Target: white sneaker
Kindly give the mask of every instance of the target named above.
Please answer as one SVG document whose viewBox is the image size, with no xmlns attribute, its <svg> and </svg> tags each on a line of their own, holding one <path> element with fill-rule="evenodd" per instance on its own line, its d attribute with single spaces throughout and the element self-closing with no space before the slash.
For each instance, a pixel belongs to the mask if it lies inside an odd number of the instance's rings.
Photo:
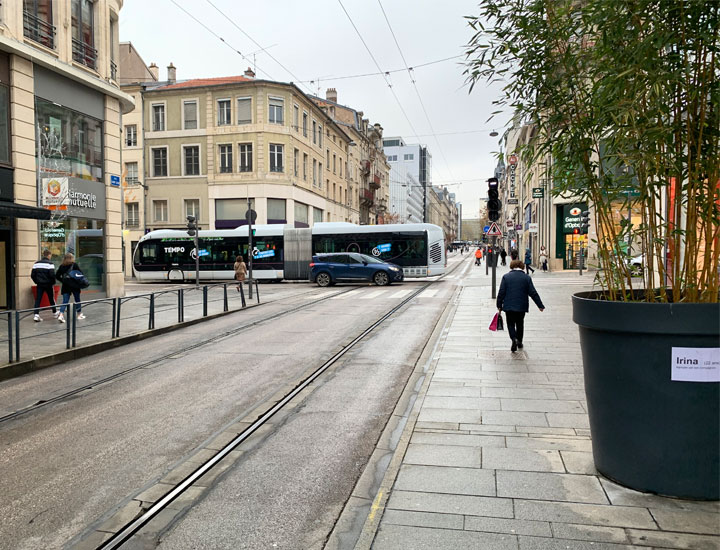
<svg viewBox="0 0 720 550">
<path fill-rule="evenodd" d="M 77 319 L 84 319 L 87 317 L 84 314 L 80 313 L 79 313 L 77 317 Z"/>
<path fill-rule="evenodd" d="M 34 321 L 37 322 L 41 322 L 42 320 L 39 315 L 40 314 L 35 314 L 34 317 Z"/>
<path fill-rule="evenodd" d="M 59 313 L 57 319 L 59 322 L 63 323 L 65 322 L 64 315 L 61 313 Z"/>
<path fill-rule="evenodd" d="M 57 317 L 61 314 L 59 312 L 55 312 L 54 314 L 53 312 L 53 316 L 56 318 L 59 318 Z"/>
</svg>

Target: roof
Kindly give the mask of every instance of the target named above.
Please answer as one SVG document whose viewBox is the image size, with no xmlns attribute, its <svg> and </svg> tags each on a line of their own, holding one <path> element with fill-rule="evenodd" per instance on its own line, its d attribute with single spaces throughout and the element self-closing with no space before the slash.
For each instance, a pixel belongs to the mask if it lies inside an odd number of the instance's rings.
<svg viewBox="0 0 720 550">
<path fill-rule="evenodd" d="M 159 90 L 163 90 L 195 87 L 216 86 L 244 82 L 254 81 L 256 79 L 238 75 L 236 76 L 232 76 L 209 78 L 194 79 L 178 82 L 157 88 Z"/>
</svg>

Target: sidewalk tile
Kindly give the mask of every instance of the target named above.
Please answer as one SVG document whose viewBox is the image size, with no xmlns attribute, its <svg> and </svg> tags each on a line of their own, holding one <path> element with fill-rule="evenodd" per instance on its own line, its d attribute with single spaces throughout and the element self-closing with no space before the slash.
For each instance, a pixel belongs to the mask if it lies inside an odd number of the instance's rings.
<svg viewBox="0 0 720 550">
<path fill-rule="evenodd" d="M 589 422 L 587 414 L 584 413 L 580 414 L 575 414 L 551 413 L 547 413 L 547 418 L 548 422 L 551 427 L 560 427 L 583 428 L 589 428 Z"/>
<path fill-rule="evenodd" d="M 471 447 L 418 444 L 410 444 L 404 458 L 404 463 L 411 464 L 442 466 L 449 466 L 473 468 L 481 468 L 481 448 Z"/>
<path fill-rule="evenodd" d="M 569 436 L 573 436 L 577 435 L 575 430 L 571 428 L 542 427 L 538 426 L 516 426 L 516 431 L 524 433 L 538 434 L 555 435 L 562 436 L 564 435 Z"/>
<path fill-rule="evenodd" d="M 707 512 L 716 514 L 720 523 L 720 501 L 693 501 L 656 495 L 634 491 L 601 477 L 600 481 L 612 504 L 621 505 L 646 507 L 656 509 L 683 510 L 683 509 Z"/>
<path fill-rule="evenodd" d="M 433 396 L 442 397 L 474 397 L 478 398 L 483 397 L 490 397 L 488 396 L 484 396 L 480 387 L 470 387 L 459 385 L 451 385 L 442 383 L 432 382 L 427 392 L 427 397 Z"/>
<path fill-rule="evenodd" d="M 412 436 L 410 443 L 436 445 L 455 445 L 473 447 L 506 447 L 506 436 L 488 436 L 480 435 L 440 433 L 415 432 Z"/>
<path fill-rule="evenodd" d="M 535 450 L 504 448 L 493 448 L 489 447 L 483 449 L 483 468 L 495 469 L 529 471 L 538 472 L 553 472 L 564 473 L 565 469 L 559 455 L 558 451 L 548 450 Z"/>
<path fill-rule="evenodd" d="M 720 535 L 720 517 L 718 514 L 705 512 L 680 510 L 673 510 L 654 508 L 649 510 L 662 530 L 675 531 L 689 533 L 701 534 Z"/>
<path fill-rule="evenodd" d="M 455 514 L 441 514 L 426 512 L 418 512 L 395 510 L 387 510 L 383 516 L 383 522 L 395 525 L 412 526 L 434 528 L 455 529 L 462 530 L 464 525 L 464 516 Z"/>
<path fill-rule="evenodd" d="M 514 426 L 518 425 L 533 426 L 541 426 L 548 427 L 548 422 L 545 413 L 529 412 L 490 411 L 484 413 L 482 423 L 492 425 L 509 425 Z"/>
<path fill-rule="evenodd" d="M 584 411 L 579 402 L 575 401 L 567 401 L 555 399 L 551 400 L 531 399 L 504 399 L 500 399 L 502 411 L 535 412 L 560 413 L 579 413 L 584 415 Z"/>
<path fill-rule="evenodd" d="M 410 527 L 394 525 L 382 525 L 379 530 L 372 547 L 375 550 L 437 550 L 442 548 L 453 549 L 464 549 L 474 548 L 486 550 L 518 550 L 518 544 L 515 536 L 483 533 L 471 531 L 463 531 Z"/>
<path fill-rule="evenodd" d="M 587 504 L 524 500 L 515 500 L 515 518 L 522 519 L 579 524 L 656 529 L 656 525 L 647 509 L 628 507 Z"/>
<path fill-rule="evenodd" d="M 551 537 L 552 533 L 549 522 L 533 521 L 510 519 L 503 519 L 483 517 L 470 516 L 465 519 L 465 529 L 470 530 L 500 533 L 505 533 L 515 535 L 527 535 Z"/>
<path fill-rule="evenodd" d="M 513 518 L 513 503 L 511 499 L 480 496 L 458 495 L 398 490 L 393 491 L 386 506 L 387 509 L 433 512 L 438 513 L 459 514 L 475 516 L 485 516 L 507 518 Z"/>
<path fill-rule="evenodd" d="M 574 451 L 568 451 L 562 450 L 560 453 L 568 473 L 577 474 L 593 475 L 597 474 L 593 458 L 592 452 Z"/>
<path fill-rule="evenodd" d="M 506 439 L 506 447 L 511 448 L 540 449 L 547 449 L 591 452 L 592 448 L 590 439 L 550 437 L 511 437 Z"/>
<path fill-rule="evenodd" d="M 495 472 L 489 469 L 425 466 L 405 464 L 401 468 L 394 486 L 394 490 L 418 491 L 432 493 L 439 493 L 482 496 L 496 496 Z"/>
<path fill-rule="evenodd" d="M 622 543 L 628 543 L 629 541 L 624 529 L 615 527 L 608 527 L 560 523 L 551 523 L 553 534 L 556 538 L 584 540 L 599 542 Z"/>
<path fill-rule="evenodd" d="M 497 496 L 501 497 L 576 502 L 595 504 L 609 504 L 602 487 L 596 477 L 566 474 L 498 470 L 496 474 L 497 478 Z"/>
<path fill-rule="evenodd" d="M 519 536 L 520 550 L 622 550 L 641 550 L 640 547 L 610 543 L 548 538 L 531 537 Z"/>
<path fill-rule="evenodd" d="M 630 542 L 637 545 L 688 550 L 716 550 L 720 549 L 720 538 L 708 536 L 680 533 L 641 530 L 637 529 L 626 529 Z"/>
<path fill-rule="evenodd" d="M 490 387 L 482 388 L 482 393 L 483 397 L 492 397 L 514 399 L 557 399 L 556 390 L 546 389 L 528 388 L 524 389 L 505 387 L 500 387 L 494 388 Z"/>
<path fill-rule="evenodd" d="M 423 407 L 418 417 L 418 421 L 428 422 L 481 423 L 483 415 L 480 410 L 472 409 L 458 409 L 436 408 L 431 408 Z"/>
<path fill-rule="evenodd" d="M 492 410 L 500 410 L 500 399 L 492 398 L 470 397 L 426 396 L 423 402 L 423 408 L 434 408 L 463 409 Z"/>
</svg>

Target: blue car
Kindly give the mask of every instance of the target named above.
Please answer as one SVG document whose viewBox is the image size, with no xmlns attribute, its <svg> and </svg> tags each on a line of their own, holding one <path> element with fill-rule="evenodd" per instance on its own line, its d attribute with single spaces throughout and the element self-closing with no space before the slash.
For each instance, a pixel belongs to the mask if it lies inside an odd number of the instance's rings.
<svg viewBox="0 0 720 550">
<path fill-rule="evenodd" d="M 323 288 L 339 282 L 358 282 L 363 281 L 372 282 L 380 287 L 395 282 L 403 282 L 403 269 L 394 264 L 388 263 L 368 255 L 356 253 L 327 253 L 314 255 L 311 264 L 310 281 L 316 283 Z"/>
</svg>

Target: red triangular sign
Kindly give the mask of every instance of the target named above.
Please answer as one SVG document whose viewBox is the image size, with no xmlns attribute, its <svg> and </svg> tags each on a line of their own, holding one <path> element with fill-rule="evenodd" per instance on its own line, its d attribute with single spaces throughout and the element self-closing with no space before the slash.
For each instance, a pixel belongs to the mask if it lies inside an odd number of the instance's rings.
<svg viewBox="0 0 720 550">
<path fill-rule="evenodd" d="M 502 232 L 496 222 L 491 222 L 490 228 L 489 229 L 487 233 L 488 236 L 502 236 Z"/>
</svg>

